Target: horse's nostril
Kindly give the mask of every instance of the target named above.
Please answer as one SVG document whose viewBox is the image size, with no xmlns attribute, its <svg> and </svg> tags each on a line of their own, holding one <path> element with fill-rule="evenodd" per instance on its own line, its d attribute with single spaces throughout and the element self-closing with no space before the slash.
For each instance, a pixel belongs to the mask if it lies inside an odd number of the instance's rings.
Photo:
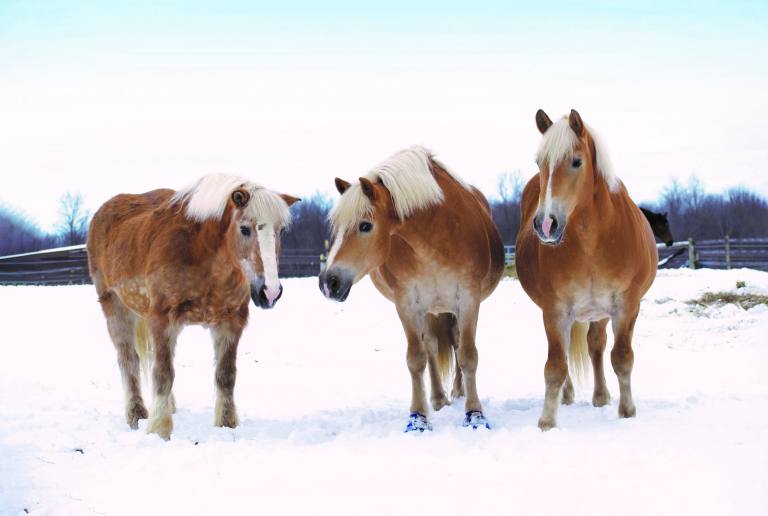
<svg viewBox="0 0 768 516">
<path fill-rule="evenodd" d="M 553 232 L 557 229 L 558 225 L 558 222 L 556 218 L 555 217 L 551 217 L 552 222 L 551 227 L 551 231 Z"/>
<path fill-rule="evenodd" d="M 339 281 L 337 276 L 333 275 L 332 275 L 328 278 L 327 283 L 330 290 L 330 291 L 334 293 L 338 291 L 339 285 Z"/>
</svg>

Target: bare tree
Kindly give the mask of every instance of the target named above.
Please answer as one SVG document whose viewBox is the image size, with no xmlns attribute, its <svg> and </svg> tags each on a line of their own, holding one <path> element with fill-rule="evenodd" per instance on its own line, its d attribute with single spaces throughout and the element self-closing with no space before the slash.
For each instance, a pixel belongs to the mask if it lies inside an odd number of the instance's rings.
<svg viewBox="0 0 768 516">
<path fill-rule="evenodd" d="M 60 198 L 59 205 L 59 213 L 60 221 L 57 226 L 58 233 L 62 245 L 73 245 L 85 243 L 87 234 L 87 227 L 91 213 L 84 206 L 83 194 L 67 192 Z"/>
<path fill-rule="evenodd" d="M 498 228 L 503 241 L 507 244 L 513 244 L 517 236 L 519 230 L 520 220 L 520 202 L 524 185 L 521 176 L 520 171 L 517 170 L 511 173 L 507 172 L 499 174 L 497 182 L 497 198 L 491 200 L 491 206 L 493 218 Z"/>
</svg>

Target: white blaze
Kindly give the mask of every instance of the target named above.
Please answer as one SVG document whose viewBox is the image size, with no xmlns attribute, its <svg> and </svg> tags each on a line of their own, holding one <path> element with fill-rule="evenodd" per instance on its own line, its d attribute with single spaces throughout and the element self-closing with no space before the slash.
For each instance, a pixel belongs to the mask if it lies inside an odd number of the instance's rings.
<svg viewBox="0 0 768 516">
<path fill-rule="evenodd" d="M 334 242 L 329 254 L 326 264 L 326 268 L 330 267 L 333 263 L 337 254 L 342 244 L 345 231 L 345 227 L 343 225 L 338 231 L 335 238 L 334 237 Z"/>
<path fill-rule="evenodd" d="M 550 217 L 551 213 L 552 203 L 552 186 L 553 176 L 555 171 L 555 167 L 551 164 L 549 167 L 550 170 L 547 183 L 545 192 L 544 211 L 544 218 L 541 220 L 546 220 Z"/>
<path fill-rule="evenodd" d="M 278 276 L 278 271 L 276 249 L 276 235 L 273 227 L 268 224 L 264 224 L 262 229 L 257 229 L 257 236 L 264 273 L 265 285 L 268 297 L 273 299 L 278 295 L 280 286 Z"/>
</svg>

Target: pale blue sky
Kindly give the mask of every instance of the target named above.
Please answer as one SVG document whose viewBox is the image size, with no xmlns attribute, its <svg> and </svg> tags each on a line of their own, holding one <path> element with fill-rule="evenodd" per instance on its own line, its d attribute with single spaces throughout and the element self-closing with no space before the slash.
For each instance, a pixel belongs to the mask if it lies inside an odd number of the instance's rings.
<svg viewBox="0 0 768 516">
<path fill-rule="evenodd" d="M 331 190 L 334 175 L 353 179 L 398 149 L 417 143 L 428 145 L 459 174 L 492 195 L 498 173 L 519 169 L 526 178 L 536 172 L 532 157 L 539 137 L 532 117 L 540 106 L 554 118 L 575 107 L 606 141 L 619 175 L 637 200 L 653 199 L 672 176 L 698 175 L 712 192 L 742 183 L 768 195 L 768 95 L 768 2 L 634 2 L 624 7 L 612 2 L 547 2 L 540 5 L 511 2 L 383 2 L 377 6 L 355 2 L 101 2 L 0 0 L 0 200 L 21 208 L 47 228 L 54 222 L 56 198 L 66 189 L 83 192 L 93 209 L 114 193 L 180 186 L 207 172 L 236 172 L 275 188 L 301 195 Z"/>
</svg>

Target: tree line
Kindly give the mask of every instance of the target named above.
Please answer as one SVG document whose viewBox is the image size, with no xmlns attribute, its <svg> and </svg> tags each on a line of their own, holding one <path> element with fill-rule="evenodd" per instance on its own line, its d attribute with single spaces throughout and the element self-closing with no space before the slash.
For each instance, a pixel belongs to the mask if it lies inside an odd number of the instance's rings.
<svg viewBox="0 0 768 516">
<path fill-rule="evenodd" d="M 83 195 L 68 192 L 63 195 L 59 202 L 59 220 L 53 232 L 45 232 L 36 224 L 19 212 L 8 206 L 0 205 L 0 256 L 16 254 L 63 246 L 75 245 L 85 243 L 90 215 L 89 211 L 85 209 Z"/>
<path fill-rule="evenodd" d="M 768 200 L 744 187 L 734 187 L 721 194 L 707 193 L 701 181 L 693 175 L 685 184 L 674 178 L 663 190 L 655 203 L 641 203 L 644 207 L 656 212 L 667 214 L 675 240 L 696 239 L 720 239 L 727 235 L 733 238 L 749 238 L 768 237 Z M 28 252 L 55 247 L 85 243 L 91 214 L 85 209 L 82 194 L 66 193 L 59 201 L 59 220 L 53 232 L 45 232 L 16 210 L 0 205 L 0 256 Z M 282 239 L 282 250 L 323 253 L 329 236 L 328 215 L 335 199 L 321 193 L 317 193 L 292 206 L 293 225 Z M 497 185 L 497 191 L 489 197 L 493 218 L 506 245 L 513 245 L 520 226 L 520 201 L 525 184 L 519 172 L 499 174 Z"/>
</svg>

